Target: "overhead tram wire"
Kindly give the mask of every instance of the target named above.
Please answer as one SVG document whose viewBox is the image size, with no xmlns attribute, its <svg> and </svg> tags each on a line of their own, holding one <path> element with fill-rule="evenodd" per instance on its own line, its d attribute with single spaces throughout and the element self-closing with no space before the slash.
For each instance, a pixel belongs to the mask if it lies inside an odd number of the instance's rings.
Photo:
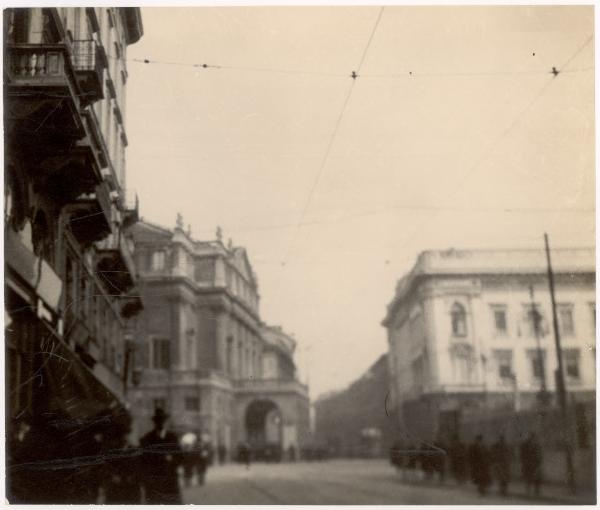
<svg viewBox="0 0 600 510">
<path fill-rule="evenodd" d="M 524 115 L 529 112 L 534 105 L 540 100 L 554 82 L 556 78 L 568 70 L 562 70 L 569 65 L 585 48 L 593 39 L 593 33 L 585 40 L 569 58 L 565 61 L 561 67 L 553 67 L 551 72 L 552 76 L 525 107 L 521 109 L 514 119 L 500 134 L 484 153 L 471 167 L 463 176 L 455 187 L 451 194 L 455 195 L 457 192 L 478 168 L 484 162 L 485 162 L 494 151 L 499 143 L 513 130 Z M 440 211 L 436 210 L 432 214 L 419 224 L 410 237 L 406 241 L 405 245 L 410 245 L 425 229 L 428 224 L 439 215 Z"/>
<path fill-rule="evenodd" d="M 154 64 L 175 66 L 206 69 L 217 69 L 234 70 L 255 72 L 272 73 L 294 75 L 303 75 L 329 77 L 346 77 L 346 74 L 289 69 L 275 68 L 266 68 L 246 66 L 218 65 L 202 63 L 194 63 L 174 62 L 135 58 L 128 61 L 131 62 L 146 64 Z"/>
<path fill-rule="evenodd" d="M 314 194 L 322 176 L 325 167 L 328 161 L 330 153 L 339 130 L 340 125 L 356 83 L 356 78 L 358 77 L 368 51 L 382 16 L 385 7 L 381 6 L 376 20 L 362 54 L 358 67 L 351 75 L 352 80 L 349 87 L 331 136 L 327 145 L 325 153 L 310 189 L 299 220 L 296 226 L 290 243 L 282 261 L 282 266 L 285 266 L 296 241 L 301 226 L 312 201 Z"/>
<path fill-rule="evenodd" d="M 267 68 L 247 66 L 223 65 L 200 63 L 193 63 L 170 61 L 164 61 L 146 58 L 126 59 L 126 62 L 150 65 L 160 65 L 184 67 L 199 69 L 229 70 L 278 74 L 346 78 L 347 74 L 294 69 L 276 68 Z M 487 71 L 461 71 L 439 72 L 422 72 L 409 70 L 399 73 L 360 74 L 361 78 L 378 79 L 403 79 L 458 77 L 482 77 L 505 76 L 528 76 L 552 74 L 553 70 L 539 70 L 509 70 Z M 591 66 L 583 68 L 560 71 L 564 73 L 577 73 L 591 71 L 595 68 Z M 111 55 L 106 55 L 110 58 L 118 59 Z"/>
</svg>

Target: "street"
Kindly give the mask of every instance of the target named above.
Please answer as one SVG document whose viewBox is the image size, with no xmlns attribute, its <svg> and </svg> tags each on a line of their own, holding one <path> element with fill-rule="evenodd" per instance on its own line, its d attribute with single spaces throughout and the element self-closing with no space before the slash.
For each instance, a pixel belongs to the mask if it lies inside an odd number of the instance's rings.
<svg viewBox="0 0 600 510">
<path fill-rule="evenodd" d="M 184 503 L 189 504 L 211 504 L 215 505 L 230 504 L 295 504 L 299 505 L 366 504 L 532 504 L 532 499 L 512 497 L 502 498 L 494 493 L 495 488 L 483 499 L 477 495 L 475 488 L 471 484 L 459 489 L 453 483 L 446 486 L 439 486 L 437 482 L 410 484 L 402 483 L 400 477 L 385 460 L 332 460 L 321 462 L 306 462 L 275 464 L 252 464 L 248 470 L 244 465 L 234 464 L 213 467 L 208 471 L 205 485 L 184 489 Z"/>
</svg>

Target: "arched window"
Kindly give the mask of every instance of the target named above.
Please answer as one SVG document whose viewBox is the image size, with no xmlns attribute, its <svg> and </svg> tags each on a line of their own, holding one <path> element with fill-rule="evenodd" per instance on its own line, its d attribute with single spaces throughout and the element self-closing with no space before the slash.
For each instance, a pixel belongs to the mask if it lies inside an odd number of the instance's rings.
<svg viewBox="0 0 600 510">
<path fill-rule="evenodd" d="M 464 307 L 458 303 L 454 303 L 451 310 L 451 315 L 452 335 L 454 336 L 463 337 L 467 335 L 466 313 Z"/>
</svg>

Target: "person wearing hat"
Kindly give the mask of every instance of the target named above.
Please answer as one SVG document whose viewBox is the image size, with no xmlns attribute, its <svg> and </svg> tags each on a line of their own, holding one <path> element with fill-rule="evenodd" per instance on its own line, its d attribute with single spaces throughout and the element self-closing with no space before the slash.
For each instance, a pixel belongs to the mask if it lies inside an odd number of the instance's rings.
<svg viewBox="0 0 600 510">
<path fill-rule="evenodd" d="M 141 438 L 140 443 L 142 454 L 143 483 L 145 490 L 145 503 L 150 504 L 181 504 L 181 496 L 179 487 L 177 469 L 181 461 L 181 452 L 177 436 L 172 432 L 167 430 L 166 426 L 169 416 L 163 409 L 157 408 L 152 418 L 155 428 Z"/>
</svg>

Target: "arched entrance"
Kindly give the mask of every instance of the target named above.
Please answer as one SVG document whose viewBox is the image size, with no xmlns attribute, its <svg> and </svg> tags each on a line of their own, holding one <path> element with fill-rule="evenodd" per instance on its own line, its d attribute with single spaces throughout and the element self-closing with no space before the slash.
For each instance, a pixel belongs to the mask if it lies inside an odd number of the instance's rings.
<svg viewBox="0 0 600 510">
<path fill-rule="evenodd" d="M 273 461 L 277 461 L 281 460 L 282 445 L 282 417 L 281 412 L 277 405 L 270 400 L 255 400 L 247 407 L 245 419 L 247 441 L 253 453 L 253 457 L 257 460 Z"/>
</svg>

